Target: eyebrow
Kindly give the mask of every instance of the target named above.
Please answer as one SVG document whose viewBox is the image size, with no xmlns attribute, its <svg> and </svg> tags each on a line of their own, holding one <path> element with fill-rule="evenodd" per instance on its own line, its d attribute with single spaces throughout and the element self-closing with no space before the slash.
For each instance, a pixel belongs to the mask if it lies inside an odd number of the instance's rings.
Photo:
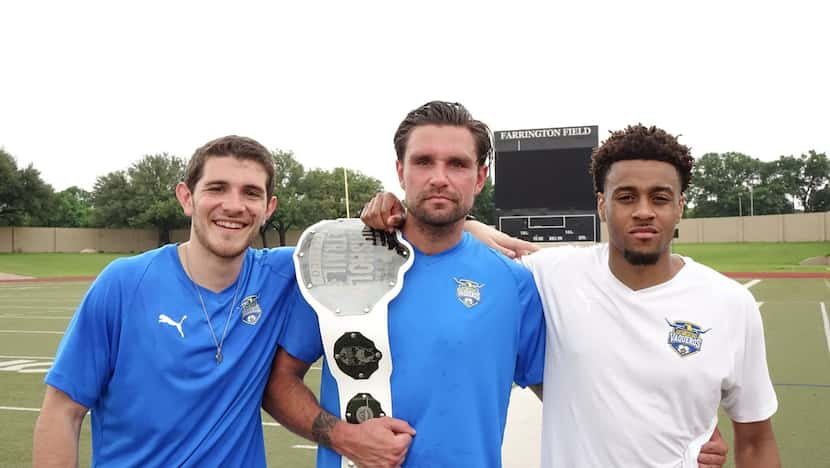
<svg viewBox="0 0 830 468">
<path fill-rule="evenodd" d="M 673 188 L 669 185 L 656 185 L 647 188 L 646 192 L 651 193 L 663 191 L 669 192 L 673 194 L 674 192 Z M 614 189 L 613 192 L 614 193 L 625 191 L 639 192 L 640 191 L 639 187 L 633 186 L 621 186 Z"/>
</svg>

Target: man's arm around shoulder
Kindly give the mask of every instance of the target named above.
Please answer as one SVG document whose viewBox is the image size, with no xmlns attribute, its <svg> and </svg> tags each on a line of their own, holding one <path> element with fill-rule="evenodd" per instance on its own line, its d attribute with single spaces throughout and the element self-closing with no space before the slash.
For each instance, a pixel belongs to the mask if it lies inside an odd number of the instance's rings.
<svg viewBox="0 0 830 468">
<path fill-rule="evenodd" d="M 302 381 L 310 365 L 288 353 L 284 348 L 278 348 L 263 401 L 263 408 L 280 423 L 296 434 L 330 448 L 353 461 L 360 467 L 377 467 L 398 466 L 402 463 L 415 432 L 405 421 L 387 417 L 372 419 L 361 424 L 348 424 L 322 409 L 314 395 Z"/>
<path fill-rule="evenodd" d="M 40 413 L 35 426 L 33 446 L 33 468 L 78 466 L 78 451 L 80 428 L 88 409 L 77 403 L 62 391 L 48 384 Z"/>
</svg>

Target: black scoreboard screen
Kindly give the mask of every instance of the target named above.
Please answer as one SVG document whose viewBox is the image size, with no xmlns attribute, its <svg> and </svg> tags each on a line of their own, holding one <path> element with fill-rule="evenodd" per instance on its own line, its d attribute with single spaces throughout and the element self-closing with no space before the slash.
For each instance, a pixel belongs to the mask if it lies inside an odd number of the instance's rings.
<svg viewBox="0 0 830 468">
<path fill-rule="evenodd" d="M 495 186 L 495 203 L 498 208 L 505 209 L 546 208 L 560 210 L 596 210 L 596 200 L 589 171 L 592 148 L 569 148 L 526 151 L 499 152 L 496 157 Z"/>
<path fill-rule="evenodd" d="M 495 154 L 494 169 L 495 208 L 499 230 L 515 237 L 534 242 L 596 242 L 600 240 L 600 223 L 596 211 L 596 201 L 590 171 L 591 154 L 598 144 L 598 126 L 578 126 L 517 130 L 494 131 Z"/>
</svg>

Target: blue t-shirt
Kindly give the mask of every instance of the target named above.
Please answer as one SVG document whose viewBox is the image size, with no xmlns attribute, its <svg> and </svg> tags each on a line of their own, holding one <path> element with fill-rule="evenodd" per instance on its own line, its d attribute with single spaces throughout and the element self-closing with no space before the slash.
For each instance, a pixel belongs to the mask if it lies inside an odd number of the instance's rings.
<svg viewBox="0 0 830 468">
<path fill-rule="evenodd" d="M 393 369 L 391 381 L 393 417 L 405 420 L 417 430 L 403 467 L 500 467 L 502 442 L 512 383 L 524 386 L 542 382 L 545 345 L 545 325 L 541 303 L 531 273 L 520 265 L 497 253 L 465 233 L 461 241 L 449 250 L 430 256 L 416 250 L 414 264 L 405 275 L 403 290 L 389 305 L 388 323 Z M 313 312 L 297 310 L 289 322 L 281 345 L 292 355 L 306 362 L 315 362 L 323 353 L 317 318 Z M 340 415 L 337 386 L 325 362 L 321 384 L 321 405 L 332 414 Z M 340 455 L 322 446 L 318 451 L 317 467 L 336 468 L 340 466 Z"/>
<path fill-rule="evenodd" d="M 180 263 L 175 245 L 169 245 L 137 256 L 116 260 L 105 269 L 90 288 L 74 316 L 61 343 L 54 364 L 45 381 L 69 395 L 71 399 L 91 409 L 93 466 L 266 466 L 260 412 L 262 396 L 286 319 L 294 308 L 306 308 L 309 314 L 313 313 L 297 289 L 291 249 L 247 250 L 238 280 L 218 294 L 200 287 L 217 339 L 221 338 L 235 291 L 237 297 L 222 349 L 223 362 L 216 364 L 216 347 L 194 287 Z"/>
</svg>

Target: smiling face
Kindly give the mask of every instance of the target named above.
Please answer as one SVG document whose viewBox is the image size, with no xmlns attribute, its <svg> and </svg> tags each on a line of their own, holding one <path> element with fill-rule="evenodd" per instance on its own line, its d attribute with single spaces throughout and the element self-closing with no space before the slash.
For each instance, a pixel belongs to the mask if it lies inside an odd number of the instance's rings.
<svg viewBox="0 0 830 468">
<path fill-rule="evenodd" d="M 663 161 L 633 159 L 613 162 L 605 178 L 605 192 L 597 194 L 598 200 L 598 209 L 601 219 L 607 222 L 609 239 L 610 255 L 623 258 L 631 265 L 653 265 L 662 260 L 667 260 L 674 229 L 681 219 L 685 200 L 681 192 L 680 176 L 674 166 Z"/>
<path fill-rule="evenodd" d="M 400 183 L 406 194 L 406 200 L 410 215 L 419 224 L 439 228 L 451 225 L 462 220 L 471 209 L 476 195 L 480 192 L 486 179 L 487 167 L 477 163 L 475 138 L 468 129 L 458 125 L 417 125 L 407 139 L 404 157 L 396 163 Z"/>
<path fill-rule="evenodd" d="M 196 183 L 192 193 L 184 183 L 179 183 L 176 188 L 177 197 L 186 215 L 191 217 L 191 244 L 196 243 L 198 248 L 225 259 L 231 259 L 242 255 L 258 232 L 259 228 L 271 215 L 276 207 L 276 197 L 267 197 L 266 186 L 267 174 L 264 168 L 256 161 L 225 156 L 213 156 L 206 159 L 201 177 Z"/>
</svg>

